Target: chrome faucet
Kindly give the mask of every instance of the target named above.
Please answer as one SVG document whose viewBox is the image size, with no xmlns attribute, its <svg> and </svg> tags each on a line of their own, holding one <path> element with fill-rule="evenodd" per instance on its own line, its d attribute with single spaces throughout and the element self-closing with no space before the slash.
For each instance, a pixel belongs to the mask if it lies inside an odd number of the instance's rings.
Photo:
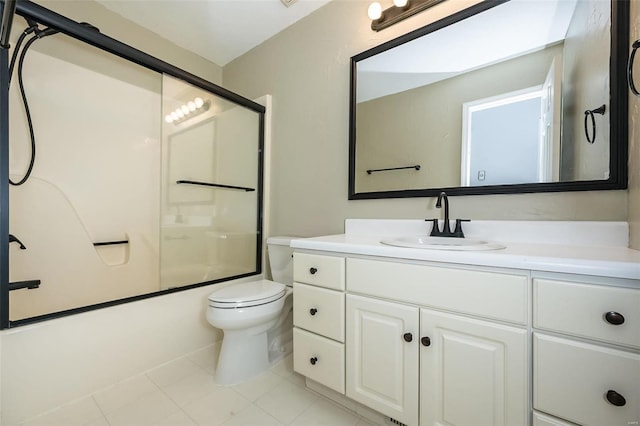
<svg viewBox="0 0 640 426">
<path fill-rule="evenodd" d="M 471 220 L 465 219 L 456 219 L 455 228 L 453 232 L 450 230 L 449 215 L 449 203 L 447 194 L 443 191 L 438 196 L 436 204 L 436 208 L 442 208 L 442 202 L 444 199 L 444 226 L 441 232 L 439 228 L 438 219 L 426 219 L 426 221 L 432 220 L 433 224 L 430 236 L 439 237 L 447 237 L 464 238 L 464 234 L 462 228 L 462 222 L 468 222 Z"/>
</svg>

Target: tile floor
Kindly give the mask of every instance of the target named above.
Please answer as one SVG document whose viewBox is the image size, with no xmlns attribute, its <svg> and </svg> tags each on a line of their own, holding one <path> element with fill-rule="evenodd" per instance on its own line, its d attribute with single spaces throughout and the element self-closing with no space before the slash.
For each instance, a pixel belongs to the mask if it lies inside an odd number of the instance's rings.
<svg viewBox="0 0 640 426">
<path fill-rule="evenodd" d="M 283 425 L 300 426 L 370 426 L 371 424 L 362 418 L 305 389 L 303 377 L 292 371 L 292 356 L 287 357 L 268 371 L 248 382 L 228 387 L 217 385 L 214 380 L 215 358 L 215 348 L 209 348 L 166 364 L 22 424 L 22 426 L 171 426 L 205 425 L 210 426 L 279 426 Z"/>
</svg>

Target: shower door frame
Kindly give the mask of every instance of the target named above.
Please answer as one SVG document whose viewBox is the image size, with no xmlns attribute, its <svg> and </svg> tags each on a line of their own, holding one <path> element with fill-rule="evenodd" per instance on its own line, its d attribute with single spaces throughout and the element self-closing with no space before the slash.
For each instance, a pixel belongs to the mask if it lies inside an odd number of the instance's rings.
<svg viewBox="0 0 640 426">
<path fill-rule="evenodd" d="M 256 275 L 262 273 L 263 189 L 264 151 L 265 107 L 253 101 L 130 46 L 59 14 L 27 0 L 19 0 L 16 6 L 15 14 L 31 19 L 45 26 L 54 28 L 71 37 L 156 72 L 171 76 L 203 89 L 255 112 L 259 114 L 258 169 L 257 196 L 256 271 L 216 280 L 163 290 L 42 315 L 15 321 L 9 319 L 9 244 L 0 243 L 0 329 L 4 329 L 130 302 L 236 279 Z M 0 185 L 0 241 L 8 241 L 9 227 L 9 129 L 9 102 L 8 49 L 0 49 L 0 178 L 6 182 Z"/>
</svg>

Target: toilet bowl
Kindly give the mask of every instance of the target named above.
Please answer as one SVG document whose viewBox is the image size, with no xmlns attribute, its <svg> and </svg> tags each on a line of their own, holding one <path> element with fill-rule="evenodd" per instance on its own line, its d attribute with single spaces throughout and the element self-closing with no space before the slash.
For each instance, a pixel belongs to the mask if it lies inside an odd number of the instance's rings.
<svg viewBox="0 0 640 426">
<path fill-rule="evenodd" d="M 224 333 L 216 370 L 216 383 L 226 385 L 240 383 L 264 371 L 291 350 L 291 344 L 287 344 L 286 337 L 291 334 L 293 301 L 292 292 L 292 251 L 288 245 L 292 238 L 280 237 L 267 239 L 269 259 L 274 279 L 281 282 L 261 280 L 232 284 L 214 291 L 208 296 L 207 321 L 215 327 L 221 329 Z"/>
</svg>

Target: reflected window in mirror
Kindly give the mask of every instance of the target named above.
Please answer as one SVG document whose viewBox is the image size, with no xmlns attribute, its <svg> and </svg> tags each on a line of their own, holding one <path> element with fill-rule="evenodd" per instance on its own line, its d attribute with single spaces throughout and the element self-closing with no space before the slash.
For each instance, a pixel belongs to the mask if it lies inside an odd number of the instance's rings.
<svg viewBox="0 0 640 426">
<path fill-rule="evenodd" d="M 432 196 L 444 189 L 451 194 L 515 193 L 626 188 L 627 182 L 626 156 L 627 146 L 627 94 L 624 73 L 628 44 L 628 3 L 613 1 L 565 0 L 553 1 L 512 0 L 484 2 L 353 57 L 352 63 L 349 199 L 426 196 Z M 604 114 L 588 114 L 604 104 Z"/>
</svg>

